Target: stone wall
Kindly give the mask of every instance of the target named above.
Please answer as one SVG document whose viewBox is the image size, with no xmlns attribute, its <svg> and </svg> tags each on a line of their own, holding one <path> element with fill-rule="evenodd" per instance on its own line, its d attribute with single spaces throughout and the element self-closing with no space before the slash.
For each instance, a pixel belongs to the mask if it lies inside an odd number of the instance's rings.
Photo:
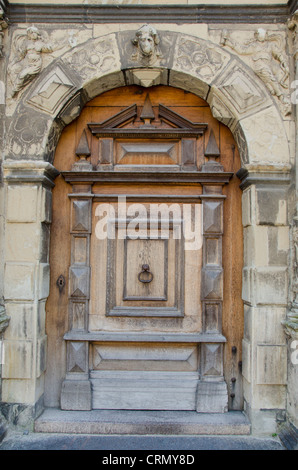
<svg viewBox="0 0 298 470">
<path fill-rule="evenodd" d="M 149 54 L 144 52 L 138 40 L 143 32 L 141 23 L 82 23 L 56 24 L 43 21 L 38 26 L 23 22 L 10 24 L 9 28 L 3 29 L 3 65 L 0 80 L 5 83 L 5 95 L 1 94 L 3 176 L 1 220 L 5 221 L 5 236 L 2 245 L 4 260 L 2 266 L 6 312 L 11 320 L 4 339 L 6 361 L 2 369 L 2 413 L 21 424 L 41 411 L 46 363 L 45 305 L 49 287 L 49 242 L 51 218 L 51 188 L 57 173 L 52 165 L 54 152 L 63 127 L 77 117 L 85 103 L 104 91 L 129 84 L 135 84 L 145 87 L 160 84 L 169 85 L 193 92 L 207 101 L 214 116 L 230 128 L 238 144 L 243 167 L 238 176 L 242 180 L 244 243 L 243 299 L 245 306 L 245 332 L 243 340 L 243 367 L 245 408 L 252 422 L 254 432 L 275 432 L 276 418 L 287 410 L 291 420 L 297 423 L 297 408 L 295 394 L 297 383 L 297 370 L 289 359 L 290 346 L 281 323 L 287 319 L 288 304 L 295 299 L 290 288 L 295 280 L 295 262 L 291 261 L 293 251 L 291 226 L 295 211 L 295 114 L 292 83 L 295 77 L 293 60 L 295 24 L 288 28 L 287 23 L 231 24 L 200 23 L 196 24 L 153 23 L 151 30 L 155 39 Z"/>
</svg>

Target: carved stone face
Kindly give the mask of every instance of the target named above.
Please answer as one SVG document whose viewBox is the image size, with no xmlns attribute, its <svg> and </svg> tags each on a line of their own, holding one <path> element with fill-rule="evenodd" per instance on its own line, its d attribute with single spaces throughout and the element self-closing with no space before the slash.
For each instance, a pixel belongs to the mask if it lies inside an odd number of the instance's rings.
<svg viewBox="0 0 298 470">
<path fill-rule="evenodd" d="M 144 25 L 137 31 L 134 40 L 132 41 L 134 45 L 136 45 L 141 53 L 145 57 L 151 58 L 158 52 L 156 47 L 159 43 L 159 39 L 157 33 L 155 29 L 149 25 Z"/>
<path fill-rule="evenodd" d="M 35 40 L 37 40 L 39 38 L 40 34 L 38 29 L 33 27 L 31 27 L 27 29 L 27 35 L 28 39 Z"/>
<path fill-rule="evenodd" d="M 155 46 L 155 43 L 153 37 L 148 33 L 150 32 L 142 32 L 139 38 L 138 43 L 139 41 L 139 46 L 141 50 L 144 55 L 149 56 L 153 54 Z"/>
<path fill-rule="evenodd" d="M 263 42 L 266 40 L 266 36 L 267 34 L 266 30 L 265 30 L 261 28 L 260 28 L 255 32 L 255 36 L 258 41 Z"/>
</svg>

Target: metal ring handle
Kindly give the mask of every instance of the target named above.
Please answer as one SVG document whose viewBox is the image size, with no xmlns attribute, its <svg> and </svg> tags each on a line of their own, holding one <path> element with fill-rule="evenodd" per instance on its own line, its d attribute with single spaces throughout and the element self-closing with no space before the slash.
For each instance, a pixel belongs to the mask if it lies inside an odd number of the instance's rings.
<svg viewBox="0 0 298 470">
<path fill-rule="evenodd" d="M 142 266 L 142 270 L 138 275 L 138 280 L 143 283 L 148 283 L 152 282 L 154 276 L 153 275 L 148 264 L 143 264 Z M 147 273 L 149 274 L 149 278 L 147 279 L 142 279 L 141 276 L 143 273 Z"/>
</svg>

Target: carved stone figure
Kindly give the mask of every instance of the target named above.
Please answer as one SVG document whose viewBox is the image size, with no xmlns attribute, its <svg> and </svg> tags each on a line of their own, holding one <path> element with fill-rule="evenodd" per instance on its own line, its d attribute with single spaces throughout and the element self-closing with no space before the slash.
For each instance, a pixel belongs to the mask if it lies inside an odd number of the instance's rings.
<svg viewBox="0 0 298 470">
<path fill-rule="evenodd" d="M 157 31 L 150 25 L 147 24 L 143 26 L 136 32 L 135 37 L 132 42 L 137 48 L 136 54 L 133 54 L 133 60 L 137 60 L 143 62 L 147 65 L 150 65 L 156 62 L 156 60 L 162 55 L 158 48 L 158 45 L 160 41 Z"/>
<path fill-rule="evenodd" d="M 269 35 L 266 30 L 259 28 L 254 35 L 254 39 L 251 40 L 242 45 L 234 43 L 231 39 L 227 30 L 223 30 L 220 42 L 222 46 L 228 46 L 240 55 L 246 55 L 251 56 L 253 69 L 257 76 L 265 83 L 271 94 L 279 99 L 284 107 L 285 113 L 289 114 L 291 110 L 289 99 L 284 94 L 282 88 L 286 89 L 288 86 L 287 82 L 289 75 L 289 69 L 284 56 L 281 51 L 281 37 L 275 34 Z M 279 80 L 273 70 L 272 63 L 273 59 L 278 62 L 282 73 L 282 78 Z"/>
<path fill-rule="evenodd" d="M 42 68 L 42 53 L 54 52 L 52 46 L 44 41 L 38 28 L 32 26 L 27 29 L 27 35 L 20 35 L 16 37 L 14 46 L 17 54 L 16 58 L 10 66 L 8 71 L 13 85 L 12 97 L 15 97 L 21 89 L 25 87 L 35 76 L 39 74 Z"/>
</svg>

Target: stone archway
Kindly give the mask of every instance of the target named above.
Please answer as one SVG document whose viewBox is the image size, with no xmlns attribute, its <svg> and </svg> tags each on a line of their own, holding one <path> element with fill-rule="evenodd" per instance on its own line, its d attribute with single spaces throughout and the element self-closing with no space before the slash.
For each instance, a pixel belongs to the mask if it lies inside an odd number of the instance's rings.
<svg viewBox="0 0 298 470">
<path fill-rule="evenodd" d="M 253 249 L 246 251 L 243 292 L 248 322 L 244 340 L 243 372 L 246 382 L 245 396 L 251 417 L 261 409 L 281 408 L 281 396 L 285 381 L 283 365 L 286 359 L 286 350 L 280 336 L 277 341 L 273 329 L 270 338 L 265 330 L 262 338 L 253 326 L 263 313 L 263 323 L 273 318 L 276 327 L 283 316 L 287 298 L 287 267 L 285 259 L 287 252 L 288 231 L 286 209 L 286 194 L 289 178 L 290 164 L 288 143 L 282 119 L 267 89 L 251 70 L 236 56 L 209 41 L 180 33 L 165 31 L 159 33 L 158 53 L 152 62 L 144 57 L 132 41 L 135 37 L 135 30 L 111 34 L 88 41 L 56 59 L 22 92 L 18 103 L 11 115 L 11 122 L 6 141 L 4 175 L 7 185 L 7 205 L 25 201 L 24 194 L 36 204 L 36 212 L 28 215 L 28 220 L 17 211 L 12 220 L 40 224 L 36 244 L 43 243 L 43 251 L 34 254 L 34 261 L 21 267 L 8 258 L 5 271 L 6 303 L 15 300 L 26 302 L 26 307 L 35 318 L 43 315 L 44 304 L 48 294 L 48 258 L 47 253 L 48 225 L 50 221 L 50 189 L 56 172 L 52 165 L 54 151 L 63 127 L 77 117 L 85 103 L 104 91 L 128 84 L 136 84 L 146 87 L 159 84 L 170 85 L 190 91 L 207 100 L 215 117 L 230 128 L 237 142 L 243 167 L 239 176 L 243 179 L 243 218 L 245 245 Z M 32 383 L 25 402 L 36 408 L 36 389 L 42 398 L 42 391 L 38 384 L 45 368 L 45 335 L 36 332 L 33 339 L 34 345 L 23 342 L 20 346 L 19 353 L 29 352 L 34 355 L 33 362 L 38 364 L 36 373 L 32 374 L 31 363 L 27 362 L 21 371 L 4 370 L 4 401 L 15 379 L 23 378 Z M 258 396 L 264 385 L 279 386 L 281 391 L 278 399 L 269 391 L 261 405 Z M 15 292 L 10 288 L 17 271 L 20 284 L 26 279 L 25 291 Z M 265 373 L 269 358 L 274 358 L 276 364 L 269 374 Z M 257 254 L 269 245 L 261 262 Z M 256 399 L 252 395 L 253 388 L 257 388 Z M 269 201 L 271 210 L 263 211 Z M 21 398 L 15 397 L 14 402 L 23 402 Z"/>
</svg>

